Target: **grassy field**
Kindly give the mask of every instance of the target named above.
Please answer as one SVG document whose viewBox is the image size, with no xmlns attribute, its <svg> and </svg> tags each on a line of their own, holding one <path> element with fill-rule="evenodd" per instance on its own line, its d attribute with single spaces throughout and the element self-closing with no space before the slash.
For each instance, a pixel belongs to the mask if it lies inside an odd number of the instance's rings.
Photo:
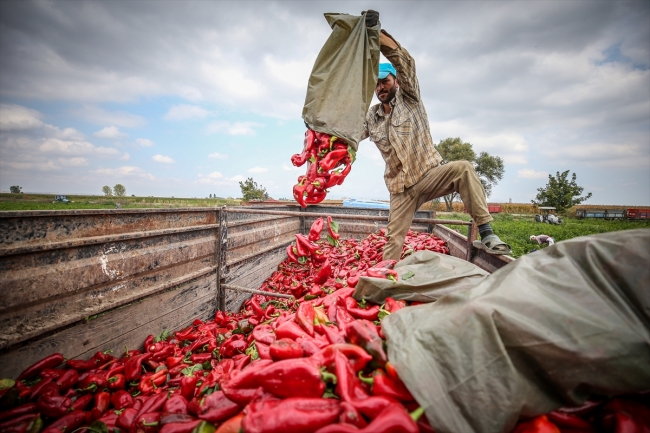
<svg viewBox="0 0 650 433">
<path fill-rule="evenodd" d="M 519 257 L 528 253 L 535 248 L 540 249 L 545 247 L 529 240 L 531 235 L 545 234 L 553 237 L 557 242 L 577 237 L 601 233 L 639 228 L 650 228 L 650 220 L 640 221 L 631 221 L 592 219 L 563 218 L 563 224 L 555 225 L 535 222 L 534 215 L 524 215 L 496 214 L 491 225 L 500 238 L 510 245 L 513 250 L 512 257 Z M 438 213 L 440 218 L 470 220 L 469 215 L 463 213 L 443 214 Z M 467 226 L 456 226 L 458 230 L 467 236 Z"/>
</svg>

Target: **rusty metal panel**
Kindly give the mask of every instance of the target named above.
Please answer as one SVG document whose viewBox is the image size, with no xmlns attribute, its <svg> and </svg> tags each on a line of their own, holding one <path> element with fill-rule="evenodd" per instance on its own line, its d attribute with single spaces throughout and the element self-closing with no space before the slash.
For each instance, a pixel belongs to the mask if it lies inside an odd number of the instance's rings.
<svg viewBox="0 0 650 433">
<path fill-rule="evenodd" d="M 29 347 L 46 346 L 52 335 L 81 326 L 86 319 L 105 315 L 125 306 L 139 305 L 134 311 L 146 311 L 151 322 L 178 309 L 178 305 L 163 303 L 154 308 L 150 307 L 153 296 L 201 280 L 202 290 L 213 292 L 202 301 L 214 312 L 216 302 L 218 210 L 214 208 L 192 208 L 188 209 L 158 209 L 95 211 L 0 212 L 0 225 L 3 235 L 0 241 L 0 356 L 7 360 Z M 70 341 L 65 356 L 77 356 L 85 353 L 82 341 Z"/>
</svg>

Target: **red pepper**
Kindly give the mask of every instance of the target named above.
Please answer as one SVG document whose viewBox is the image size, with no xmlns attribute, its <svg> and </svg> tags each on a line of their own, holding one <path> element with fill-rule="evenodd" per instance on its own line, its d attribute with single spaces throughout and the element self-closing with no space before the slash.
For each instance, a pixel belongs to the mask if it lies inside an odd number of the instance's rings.
<svg viewBox="0 0 650 433">
<path fill-rule="evenodd" d="M 301 180 L 299 178 L 299 183 L 293 186 L 293 194 L 294 198 L 299 205 L 303 208 L 306 208 L 306 204 L 304 199 L 305 191 L 308 185 L 304 184 L 305 179 Z"/>
<path fill-rule="evenodd" d="M 379 369 L 374 372 L 373 378 L 365 378 L 359 376 L 363 381 L 372 385 L 372 394 L 376 396 L 385 396 L 404 402 L 409 402 L 414 401 L 414 398 L 402 382 L 395 381 L 388 377 L 384 371 Z"/>
<path fill-rule="evenodd" d="M 314 223 L 312 224 L 308 238 L 311 241 L 315 242 L 319 240 L 320 238 L 321 233 L 324 226 L 324 221 L 322 217 L 321 217 L 317 219 L 316 219 Z"/>
<path fill-rule="evenodd" d="M 270 345 L 267 345 L 262 343 L 256 342 L 256 346 L 260 359 L 265 360 L 270 360 L 272 359 L 270 353 Z"/>
<path fill-rule="evenodd" d="M 16 380 L 17 381 L 34 378 L 43 370 L 49 368 L 54 368 L 60 365 L 64 360 L 64 356 L 60 353 L 55 353 L 44 358 L 38 361 L 26 369 L 20 374 Z"/>
<path fill-rule="evenodd" d="M 557 426 L 563 429 L 593 430 L 593 426 L 588 422 L 576 415 L 571 414 L 558 411 L 554 411 L 546 414 L 549 420 Z"/>
<path fill-rule="evenodd" d="M 407 433 L 419 433 L 419 428 L 411 416 L 402 405 L 395 403 L 389 405 L 375 418 L 365 428 L 359 429 L 349 425 L 331 425 L 318 430 L 317 433 L 390 433 L 394 432 Z"/>
<path fill-rule="evenodd" d="M 83 411 L 93 400 L 94 398 L 92 394 L 87 394 L 77 398 L 72 404 L 71 409 L 73 411 L 79 410 Z"/>
<path fill-rule="evenodd" d="M 338 150 L 334 150 L 328 153 L 319 163 L 319 168 L 324 172 L 328 173 L 340 163 L 344 158 L 348 156 L 348 149 L 340 149 Z"/>
<path fill-rule="evenodd" d="M 319 191 L 315 189 L 314 189 L 304 200 L 306 204 L 317 204 L 323 201 L 326 197 L 327 193 L 325 190 Z"/>
<path fill-rule="evenodd" d="M 242 431 L 241 428 L 242 421 L 244 414 L 240 413 L 221 424 L 215 433 L 238 433 Z"/>
<path fill-rule="evenodd" d="M 52 378 L 54 380 L 58 379 L 66 370 L 60 369 L 55 369 L 47 368 L 42 370 L 39 374 L 40 377 L 44 379 L 48 378 Z"/>
<path fill-rule="evenodd" d="M 307 334 L 305 333 L 307 332 L 294 321 L 287 321 L 278 326 L 275 331 L 276 338 L 289 338 L 295 340 Z"/>
<path fill-rule="evenodd" d="M 85 422 L 86 418 L 85 413 L 79 410 L 75 410 L 65 415 L 56 420 L 45 429 L 44 428 L 43 433 L 70 433 L 77 428 L 81 426 Z"/>
<path fill-rule="evenodd" d="M 331 265 L 328 259 L 326 259 L 318 269 L 313 279 L 314 283 L 319 284 L 323 284 L 330 278 L 332 270 Z"/>
<path fill-rule="evenodd" d="M 352 344 L 342 343 L 344 344 L 332 344 L 326 347 L 312 357 L 312 361 L 319 367 L 330 367 L 334 365 L 335 358 L 337 353 L 343 354 L 350 364 L 355 372 L 363 370 L 368 363 L 372 360 L 372 357 L 363 349 L 359 346 Z"/>
<path fill-rule="evenodd" d="M 95 405 L 91 412 L 92 419 L 98 419 L 109 409 L 111 402 L 111 394 L 107 392 L 100 392 L 94 395 L 94 399 Z"/>
<path fill-rule="evenodd" d="M 368 395 L 364 389 L 361 382 L 356 375 L 352 367 L 347 359 L 342 353 L 337 351 L 334 356 L 335 372 L 337 378 L 336 391 L 337 395 L 344 401 L 351 402 L 363 399 L 368 398 Z"/>
<path fill-rule="evenodd" d="M 256 342 L 262 343 L 270 345 L 276 338 L 271 325 L 259 325 L 254 328 L 252 333 L 253 337 Z"/>
<path fill-rule="evenodd" d="M 296 154 L 291 157 L 292 164 L 298 167 L 302 166 L 306 162 L 313 152 L 314 145 L 316 138 L 314 131 L 308 129 L 305 134 L 303 150 L 301 154 Z"/>
<path fill-rule="evenodd" d="M 138 412 L 137 416 L 139 417 L 144 414 L 151 412 L 156 412 L 161 410 L 167 398 L 167 393 L 161 393 L 159 394 L 155 394 L 149 397 L 143 402 L 142 406 Z"/>
<path fill-rule="evenodd" d="M 297 311 L 295 317 L 296 322 L 303 328 L 308 335 L 314 336 L 314 325 L 315 313 L 314 308 L 312 304 L 308 302 L 302 302 L 299 307 Z"/>
<path fill-rule="evenodd" d="M 324 324 L 320 324 L 315 328 L 322 332 L 326 337 L 330 344 L 338 344 L 345 343 L 345 337 L 339 333 L 337 329 L 333 326 L 329 326 Z"/>
<path fill-rule="evenodd" d="M 188 400 L 180 394 L 177 394 L 170 397 L 165 403 L 163 407 L 162 412 L 168 413 L 181 414 L 188 414 Z"/>
<path fill-rule="evenodd" d="M 370 321 L 358 319 L 344 325 L 347 337 L 352 344 L 355 344 L 360 346 L 366 350 L 380 366 L 384 366 L 387 361 L 387 357 L 383 347 L 383 342 L 377 331 L 376 326 Z"/>
<path fill-rule="evenodd" d="M 96 390 L 100 390 L 107 386 L 107 381 L 105 373 L 95 373 L 87 372 L 80 376 L 79 381 L 77 386 L 83 391 L 95 392 Z"/>
<path fill-rule="evenodd" d="M 116 424 L 119 428 L 127 432 L 130 431 L 131 427 L 134 425 L 135 419 L 138 413 L 138 410 L 134 408 L 127 408 L 119 415 Z"/>
<path fill-rule="evenodd" d="M 191 422 L 197 420 L 193 415 L 187 414 L 169 413 L 164 411 L 161 413 L 160 424 L 162 426 L 172 423 L 186 423 Z"/>
<path fill-rule="evenodd" d="M 180 395 L 184 396 L 188 401 L 193 398 L 196 390 L 196 385 L 198 381 L 198 377 L 194 376 L 182 376 L 180 383 L 181 388 Z"/>
<path fill-rule="evenodd" d="M 56 384 L 60 392 L 66 391 L 73 386 L 78 382 L 79 376 L 76 370 L 70 369 L 65 371 L 60 377 L 56 379 Z"/>
<path fill-rule="evenodd" d="M 26 403 L 11 409 L 0 412 L 0 420 L 11 419 L 20 416 L 28 414 L 35 414 L 37 411 L 37 407 L 36 403 Z"/>
<path fill-rule="evenodd" d="M 50 393 L 54 393 L 59 394 L 57 386 L 53 383 L 54 379 L 51 377 L 42 380 L 33 386 L 31 389 L 30 399 L 33 400 L 38 399 L 40 395 L 49 390 Z"/>
<path fill-rule="evenodd" d="M 124 369 L 125 374 L 124 374 L 126 381 L 131 381 L 138 380 L 142 375 L 142 362 L 150 358 L 153 355 L 150 353 L 141 354 L 133 356 L 126 361 Z"/>
<path fill-rule="evenodd" d="M 554 424 L 549 421 L 546 415 L 542 415 L 537 417 L 530 420 L 519 423 L 513 431 L 512 433 L 560 433 L 560 429 Z"/>
<path fill-rule="evenodd" d="M 133 406 L 133 399 L 131 395 L 127 391 L 123 390 L 117 390 L 111 397 L 111 403 L 115 409 L 119 410 Z"/>
<path fill-rule="evenodd" d="M 199 420 L 193 420 L 193 421 L 178 423 L 170 423 L 166 424 L 160 429 L 160 433 L 190 433 L 203 421 Z"/>
<path fill-rule="evenodd" d="M 155 433 L 158 431 L 158 427 L 160 419 L 160 412 L 148 412 L 150 413 L 138 414 L 134 420 L 134 424 L 138 433 Z"/>
<path fill-rule="evenodd" d="M 329 235 L 334 239 L 337 240 L 341 237 L 340 236 L 338 232 L 338 223 L 332 220 L 331 216 L 327 216 L 327 226 Z"/>
<path fill-rule="evenodd" d="M 341 413 L 341 408 L 339 402 L 333 399 L 313 398 L 289 398 L 274 403 L 265 409 L 253 411 L 247 411 L 244 415 L 241 426 L 246 433 L 284 433 L 288 432 L 299 433 L 307 433 L 315 431 L 336 421 Z"/>
<path fill-rule="evenodd" d="M 301 346 L 293 340 L 287 338 L 283 338 L 275 341 L 270 345 L 270 355 L 273 360 L 276 361 L 285 359 L 302 358 L 304 354 L 304 352 Z"/>
<path fill-rule="evenodd" d="M 354 317 L 358 319 L 362 319 L 370 321 L 374 321 L 378 319 L 378 317 L 380 310 L 379 306 L 375 305 L 369 308 L 359 308 L 357 302 L 354 298 L 350 297 L 345 299 L 345 303 L 347 311 Z"/>
<path fill-rule="evenodd" d="M 406 307 L 406 301 L 402 300 L 396 300 L 388 296 L 385 300 L 385 304 L 384 309 L 389 312 L 392 313 Z"/>
<path fill-rule="evenodd" d="M 126 380 L 124 375 L 122 374 L 116 374 L 110 377 L 107 375 L 108 379 L 107 380 L 107 385 L 109 389 L 114 390 L 124 389 L 126 385 Z"/>
<path fill-rule="evenodd" d="M 374 278 L 388 279 L 396 283 L 398 276 L 397 271 L 391 269 L 385 268 L 369 268 L 366 272 L 366 276 Z"/>
<path fill-rule="evenodd" d="M 241 411 L 242 407 L 227 398 L 221 390 L 211 394 L 204 399 L 197 415 L 201 419 L 214 423 L 221 422 L 228 419 Z"/>
<path fill-rule="evenodd" d="M 97 368 L 98 364 L 99 364 L 98 360 L 91 359 L 87 360 L 77 360 L 74 359 L 66 361 L 66 367 L 79 371 L 85 371 Z"/>
<path fill-rule="evenodd" d="M 338 422 L 341 424 L 345 424 L 353 426 L 360 429 L 364 428 L 367 424 L 366 420 L 363 417 L 352 404 L 345 401 L 341 402 L 342 413 L 339 418 Z"/>
<path fill-rule="evenodd" d="M 278 397 L 321 397 L 325 390 L 325 384 L 322 379 L 321 372 L 313 363 L 308 360 L 303 358 L 297 359 L 290 359 L 278 361 L 260 370 L 256 376 L 256 383 L 264 388 L 264 390 Z"/>
<path fill-rule="evenodd" d="M 200 353 L 198 354 L 194 354 L 190 356 L 190 360 L 191 360 L 193 364 L 202 364 L 212 359 L 212 353 Z"/>
<path fill-rule="evenodd" d="M 53 418 L 58 418 L 66 414 L 72 405 L 72 401 L 68 397 L 61 396 L 56 393 L 45 393 L 38 398 L 37 405 L 39 412 Z"/>
</svg>

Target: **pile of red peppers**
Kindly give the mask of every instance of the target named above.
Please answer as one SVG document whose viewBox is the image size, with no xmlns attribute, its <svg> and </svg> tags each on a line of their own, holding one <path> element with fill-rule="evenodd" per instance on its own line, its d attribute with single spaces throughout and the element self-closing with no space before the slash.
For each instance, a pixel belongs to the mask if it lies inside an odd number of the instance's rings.
<svg viewBox="0 0 650 433">
<path fill-rule="evenodd" d="M 382 306 L 357 301 L 351 297 L 359 277 L 398 278 L 393 269 L 395 261 L 381 261 L 386 238 L 383 230 L 362 240 L 341 239 L 335 221 L 318 219 L 307 236 L 297 235 L 289 256 L 261 286 L 260 290 L 294 295 L 291 300 L 254 294 L 237 314 L 217 312 L 211 321 L 194 320 L 193 325 L 175 332 L 147 336 L 142 349 L 127 350 L 118 357 L 100 351 L 88 360 L 65 360 L 62 354 L 52 354 L 26 369 L 15 381 L 3 379 L 0 394 L 0 432 L 31 433 L 71 433 L 75 431 L 102 433 L 250 433 L 293 432 L 344 433 L 433 432 L 423 412 L 388 359 L 380 322 L 385 316 L 415 303 L 387 298 Z M 533 419 L 521 420 L 514 433 L 644 432 L 650 417 L 647 395 L 640 394 L 588 401 L 580 408 L 564 408 Z M 425 248 L 449 253 L 443 241 L 428 234 L 408 232 L 402 257 Z M 326 240 L 320 237 L 327 225 Z"/>
<path fill-rule="evenodd" d="M 308 129 L 305 134 L 303 152 L 291 157 L 292 165 L 300 167 L 307 163 L 307 170 L 306 175 L 298 177 L 298 182 L 293 189 L 293 197 L 303 209 L 309 204 L 316 204 L 322 202 L 325 198 L 329 188 L 342 184 L 349 173 L 356 156 L 355 150 L 340 138 Z"/>
</svg>

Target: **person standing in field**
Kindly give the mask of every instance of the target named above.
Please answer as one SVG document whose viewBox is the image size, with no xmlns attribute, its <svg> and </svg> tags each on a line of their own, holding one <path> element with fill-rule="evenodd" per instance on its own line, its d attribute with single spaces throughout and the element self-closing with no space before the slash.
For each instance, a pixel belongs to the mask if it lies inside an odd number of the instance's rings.
<svg viewBox="0 0 650 433">
<path fill-rule="evenodd" d="M 387 232 L 388 241 L 385 247 L 383 259 L 399 260 L 406 234 L 419 207 L 426 202 L 454 192 L 459 194 L 466 208 L 478 226 L 481 240 L 474 243 L 475 247 L 483 249 L 492 254 L 511 254 L 511 248 L 494 233 L 490 223 L 493 219 L 488 211 L 485 191 L 471 163 L 467 161 L 455 161 L 446 163 L 436 149 L 430 133 L 428 117 L 420 95 L 420 90 L 413 58 L 392 36 L 382 29 L 380 36 L 380 52 L 392 63 L 381 63 L 375 92 L 380 103 L 370 107 L 365 118 L 363 139 L 368 138 L 376 144 L 386 164 L 384 178 L 390 194 L 390 211 Z M 378 24 L 379 12 L 368 10 L 366 14 L 366 26 L 372 27 Z"/>
</svg>

